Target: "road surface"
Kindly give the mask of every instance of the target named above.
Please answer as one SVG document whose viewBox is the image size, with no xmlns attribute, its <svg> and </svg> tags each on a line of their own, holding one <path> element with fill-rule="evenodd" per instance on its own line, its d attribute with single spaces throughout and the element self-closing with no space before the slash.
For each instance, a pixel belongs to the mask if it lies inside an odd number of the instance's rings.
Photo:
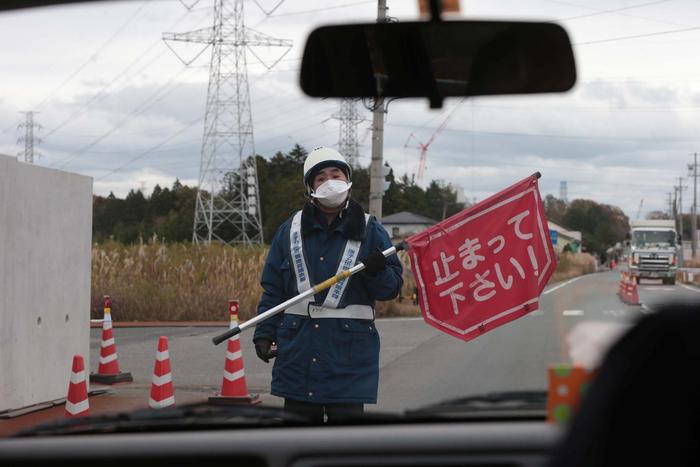
<svg viewBox="0 0 700 467">
<path fill-rule="evenodd" d="M 600 321 L 631 322 L 656 309 L 661 304 L 673 299 L 700 300 L 700 290 L 686 285 L 665 286 L 652 282 L 643 282 L 639 287 L 641 306 L 627 306 L 616 296 L 619 280 L 619 272 L 603 272 L 549 286 L 542 295 L 539 310 L 466 343 L 444 334 L 425 324 L 420 317 L 377 320 L 377 325 L 381 338 L 379 402 L 369 410 L 394 411 L 417 407 L 445 399 L 494 391 L 517 389 L 544 389 L 546 385 L 546 371 L 548 364 L 570 362 L 566 336 L 576 323 L 593 320 Z M 158 336 L 169 336 L 172 369 L 177 401 L 179 395 L 192 397 L 212 394 L 220 388 L 226 348 L 225 344 L 212 346 L 211 337 L 222 332 L 222 328 L 114 328 L 121 370 L 132 372 L 135 382 L 114 389 L 118 393 L 147 400 Z M 271 366 L 257 359 L 251 341 L 252 333 L 246 332 L 241 339 L 247 382 L 251 392 L 260 394 L 265 404 L 280 405 L 282 401 L 269 394 Z M 91 334 L 91 367 L 96 371 L 101 331 L 93 327 Z"/>
</svg>

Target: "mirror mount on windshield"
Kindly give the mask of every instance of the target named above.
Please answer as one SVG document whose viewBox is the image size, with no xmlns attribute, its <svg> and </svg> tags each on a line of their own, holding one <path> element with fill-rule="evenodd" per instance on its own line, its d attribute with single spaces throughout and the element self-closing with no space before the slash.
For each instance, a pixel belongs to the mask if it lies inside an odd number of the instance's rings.
<svg viewBox="0 0 700 467">
<path fill-rule="evenodd" d="M 440 1 L 431 0 L 432 17 L 429 21 L 352 24 L 319 27 L 309 35 L 303 55 L 300 77 L 301 88 L 308 96 L 326 98 L 388 98 L 419 97 L 429 99 L 433 108 L 440 107 L 444 98 L 453 97 L 561 92 L 571 89 L 577 79 L 572 48 L 567 33 L 561 26 L 548 22 L 484 21 L 441 21 Z"/>
</svg>

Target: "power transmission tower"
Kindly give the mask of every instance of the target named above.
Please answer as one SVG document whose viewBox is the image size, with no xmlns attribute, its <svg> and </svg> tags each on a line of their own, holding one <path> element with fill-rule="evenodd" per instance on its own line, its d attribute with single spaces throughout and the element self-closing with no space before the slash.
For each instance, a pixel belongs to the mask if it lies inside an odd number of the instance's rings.
<svg viewBox="0 0 700 467">
<path fill-rule="evenodd" d="M 247 71 L 246 51 L 257 46 L 291 47 L 292 41 L 274 38 L 244 26 L 244 0 L 214 0 L 214 22 L 212 27 L 184 33 L 163 33 L 163 40 L 210 44 L 212 48 L 198 187 L 194 219 L 193 242 L 197 244 L 209 244 L 212 240 L 230 244 L 254 245 L 263 243 L 260 202 L 253 129 Z"/>
<path fill-rule="evenodd" d="M 41 154 L 35 151 L 35 146 L 43 142 L 42 140 L 36 136 L 35 131 L 42 129 L 42 126 L 34 121 L 34 114 L 37 112 L 29 111 L 25 112 L 21 112 L 25 114 L 25 123 L 18 125 L 18 130 L 24 130 L 24 135 L 18 138 L 18 144 L 24 143 L 24 150 L 17 155 L 23 158 L 25 163 L 33 164 L 35 156 L 40 158 Z"/>
<path fill-rule="evenodd" d="M 338 151 L 344 156 L 351 167 L 356 168 L 359 162 L 359 145 L 357 131 L 358 124 L 365 120 L 360 114 L 357 104 L 353 99 L 342 99 L 339 111 L 333 114 L 332 118 L 339 120 L 340 124 L 339 129 L 339 134 Z"/>
<path fill-rule="evenodd" d="M 567 181 L 560 181 L 560 194 L 559 199 L 565 202 L 568 202 L 568 196 Z"/>
</svg>

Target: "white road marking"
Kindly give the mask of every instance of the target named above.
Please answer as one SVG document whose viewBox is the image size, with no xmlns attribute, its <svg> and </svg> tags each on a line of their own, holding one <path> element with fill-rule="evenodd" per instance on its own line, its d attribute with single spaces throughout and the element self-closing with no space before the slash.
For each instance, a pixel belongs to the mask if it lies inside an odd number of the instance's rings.
<svg viewBox="0 0 700 467">
<path fill-rule="evenodd" d="M 684 284 L 677 284 L 684 288 L 695 292 L 700 293 L 700 289 L 694 287 L 688 286 Z"/>
<path fill-rule="evenodd" d="M 647 314 L 651 312 L 652 310 L 645 305 L 647 304 L 642 303 L 640 311 L 645 314 Z"/>
<path fill-rule="evenodd" d="M 564 310 L 563 313 L 564 316 L 580 316 L 584 314 L 584 311 L 582 310 Z"/>
<path fill-rule="evenodd" d="M 602 312 L 605 314 L 611 315 L 615 317 L 622 317 L 626 316 L 626 311 L 624 310 L 606 310 Z"/>
<path fill-rule="evenodd" d="M 555 291 L 576 281 L 580 279 L 585 276 L 578 276 L 558 285 L 544 291 L 543 291 L 541 295 L 546 295 Z"/>
</svg>

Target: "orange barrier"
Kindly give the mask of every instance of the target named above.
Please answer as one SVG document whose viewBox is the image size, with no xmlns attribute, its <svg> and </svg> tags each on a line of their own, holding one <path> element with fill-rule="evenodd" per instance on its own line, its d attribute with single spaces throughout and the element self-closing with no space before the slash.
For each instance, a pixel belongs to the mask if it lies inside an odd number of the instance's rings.
<svg viewBox="0 0 700 467">
<path fill-rule="evenodd" d="M 629 305 L 640 305 L 637 283 L 635 279 L 630 274 L 626 272 L 622 272 L 621 279 L 618 292 L 618 296 L 620 297 L 623 302 Z"/>
<path fill-rule="evenodd" d="M 592 379 L 595 375 L 595 372 L 577 365 L 563 364 L 550 366 L 548 372 L 547 415 L 547 421 L 557 423 L 565 423 L 571 420 L 580 405 L 580 402 Z"/>
</svg>

